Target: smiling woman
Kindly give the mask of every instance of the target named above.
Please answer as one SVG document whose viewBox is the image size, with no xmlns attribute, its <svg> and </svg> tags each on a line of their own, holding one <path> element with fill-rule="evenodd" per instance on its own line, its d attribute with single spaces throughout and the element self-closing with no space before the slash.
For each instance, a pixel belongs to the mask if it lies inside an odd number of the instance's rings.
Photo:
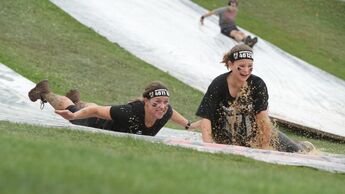
<svg viewBox="0 0 345 194">
<path fill-rule="evenodd" d="M 268 116 L 268 92 L 265 82 L 259 77 L 252 74 L 253 66 L 253 52 L 251 48 L 243 43 L 235 46 L 227 53 L 223 57 L 223 62 L 230 72 L 224 73 L 213 80 L 208 89 L 197 111 L 197 115 L 201 117 L 201 125 L 203 141 L 244 146 L 257 148 L 268 149 L 272 148 L 280 151 L 293 152 L 308 152 L 315 148 L 308 142 L 295 142 L 282 133 L 274 129 L 272 124 Z"/>
<path fill-rule="evenodd" d="M 43 103 L 48 102 L 54 108 L 56 113 L 68 120 L 73 124 L 121 132 L 153 136 L 157 134 L 162 127 L 170 120 L 182 126 L 187 129 L 193 129 L 198 128 L 199 122 L 192 123 L 173 109 L 169 103 L 169 97 L 170 95 L 168 90 L 161 82 L 153 82 L 147 86 L 141 98 L 123 105 L 105 106 L 101 106 L 91 103 L 86 103 L 80 102 L 79 96 L 77 92 L 72 90 L 64 96 L 58 95 L 50 91 L 47 80 L 43 80 L 36 85 L 28 94 L 30 100 L 34 102 L 40 99 Z"/>
</svg>

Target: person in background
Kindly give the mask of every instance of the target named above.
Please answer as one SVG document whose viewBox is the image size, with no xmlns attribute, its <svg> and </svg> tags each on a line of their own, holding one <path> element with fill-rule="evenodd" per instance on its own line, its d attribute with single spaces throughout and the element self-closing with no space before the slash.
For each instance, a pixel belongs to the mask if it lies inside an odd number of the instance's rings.
<svg viewBox="0 0 345 194">
<path fill-rule="evenodd" d="M 227 6 L 215 9 L 201 16 L 200 21 L 201 25 L 205 24 L 204 23 L 204 19 L 212 15 L 217 15 L 219 18 L 219 25 L 221 29 L 221 33 L 237 41 L 238 42 L 243 42 L 243 43 L 248 45 L 248 46 L 252 47 L 256 44 L 258 40 L 257 37 L 252 38 L 244 33 L 238 29 L 236 23 L 235 23 L 238 10 L 238 1 L 236 0 L 230 0 Z"/>
</svg>

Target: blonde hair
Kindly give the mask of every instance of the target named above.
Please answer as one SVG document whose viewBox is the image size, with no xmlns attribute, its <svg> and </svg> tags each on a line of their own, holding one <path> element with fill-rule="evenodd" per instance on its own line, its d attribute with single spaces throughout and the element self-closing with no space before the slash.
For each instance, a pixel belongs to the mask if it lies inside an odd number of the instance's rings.
<svg viewBox="0 0 345 194">
<path fill-rule="evenodd" d="M 229 68 L 228 67 L 228 62 L 230 58 L 229 58 L 234 52 L 243 51 L 251 51 L 252 53 L 252 48 L 247 45 L 243 44 L 237 44 L 239 45 L 235 45 L 229 52 L 225 53 L 221 62 L 222 63 L 224 63 L 225 67 Z"/>
</svg>

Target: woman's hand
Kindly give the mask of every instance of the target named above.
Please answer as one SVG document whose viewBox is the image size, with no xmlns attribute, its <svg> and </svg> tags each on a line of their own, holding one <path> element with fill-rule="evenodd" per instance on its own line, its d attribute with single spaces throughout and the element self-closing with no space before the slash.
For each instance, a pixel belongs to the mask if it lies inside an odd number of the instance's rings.
<svg viewBox="0 0 345 194">
<path fill-rule="evenodd" d="M 200 129 L 201 124 L 201 120 L 198 120 L 198 121 L 191 123 L 191 124 L 188 130 L 193 131 L 197 131 L 194 129 Z"/>
</svg>

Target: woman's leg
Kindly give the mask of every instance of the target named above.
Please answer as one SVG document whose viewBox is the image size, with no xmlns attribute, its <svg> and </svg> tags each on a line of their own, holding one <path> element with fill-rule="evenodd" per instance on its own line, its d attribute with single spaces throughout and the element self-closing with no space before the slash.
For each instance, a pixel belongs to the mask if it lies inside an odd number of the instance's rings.
<svg viewBox="0 0 345 194">
<path fill-rule="evenodd" d="M 230 32 L 230 36 L 234 38 L 236 41 L 240 42 L 245 40 L 246 36 L 243 32 L 237 30 L 233 30 Z"/>
<path fill-rule="evenodd" d="M 80 100 L 80 95 L 79 91 L 75 89 L 72 89 L 68 92 L 67 92 L 65 96 L 71 100 L 76 106 L 79 110 L 80 109 L 90 106 L 97 106 L 97 104 L 93 103 L 87 103 Z"/>
<path fill-rule="evenodd" d="M 72 105 L 74 105 L 74 103 L 68 98 L 64 96 L 59 95 L 52 92 L 49 93 L 44 95 L 43 95 L 45 100 L 56 110 L 63 110 Z"/>
<path fill-rule="evenodd" d="M 79 101 L 79 93 L 78 92 L 78 96 L 74 98 L 74 99 L 78 100 L 77 104 L 73 103 L 71 99 L 65 96 L 62 96 L 54 93 L 50 91 L 47 80 L 44 80 L 40 82 L 28 93 L 30 100 L 34 102 L 40 99 L 42 103 L 46 103 L 47 102 L 56 110 L 64 110 L 66 109 L 72 112 L 75 112 L 87 106 L 94 106 L 97 104 L 89 103 L 83 103 Z M 91 127 L 102 128 L 104 121 L 101 120 L 94 117 L 90 118 L 75 120 L 70 120 L 70 122 L 76 125 L 89 126 Z"/>
<path fill-rule="evenodd" d="M 283 133 L 277 130 L 274 130 L 272 136 L 271 144 L 275 150 L 285 152 L 300 152 L 304 150 L 302 146 L 297 142 L 291 139 Z"/>
<path fill-rule="evenodd" d="M 50 91 L 48 84 L 48 80 L 44 80 L 40 82 L 33 88 L 33 89 L 29 91 L 28 95 L 31 101 L 35 102 L 36 101 L 40 99 L 43 103 L 47 102 L 56 110 L 63 110 L 72 105 L 74 105 L 74 103 L 68 98 L 67 97 L 58 95 Z"/>
</svg>

